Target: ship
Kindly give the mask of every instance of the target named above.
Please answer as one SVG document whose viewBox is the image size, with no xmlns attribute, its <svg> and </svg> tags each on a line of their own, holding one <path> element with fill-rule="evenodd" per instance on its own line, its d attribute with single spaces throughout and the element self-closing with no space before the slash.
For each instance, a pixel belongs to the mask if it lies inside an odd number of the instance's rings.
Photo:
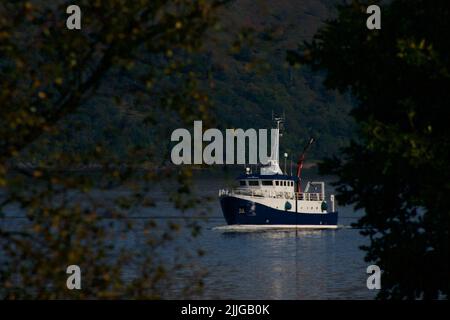
<svg viewBox="0 0 450 320">
<path fill-rule="evenodd" d="M 228 225 L 247 227 L 254 226 L 261 228 L 299 228 L 322 229 L 336 229 L 338 225 L 338 214 L 336 207 L 334 194 L 327 198 L 325 191 L 325 183 L 321 181 L 307 181 L 303 189 L 301 175 L 306 153 L 315 140 L 311 137 L 300 155 L 296 169 L 296 175 L 286 173 L 286 163 L 283 173 L 280 167 L 279 160 L 279 152 L 280 130 L 285 118 L 274 118 L 275 128 L 272 132 L 276 134 L 272 142 L 271 153 L 266 165 L 260 167 L 259 172 L 253 173 L 250 167 L 245 167 L 245 172 L 237 177 L 238 186 L 231 189 L 219 189 L 219 198 L 224 217 Z"/>
</svg>

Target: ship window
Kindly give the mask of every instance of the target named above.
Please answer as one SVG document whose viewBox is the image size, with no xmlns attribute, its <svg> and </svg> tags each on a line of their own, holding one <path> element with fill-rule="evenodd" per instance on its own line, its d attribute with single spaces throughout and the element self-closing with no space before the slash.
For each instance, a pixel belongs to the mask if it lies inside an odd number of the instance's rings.
<svg viewBox="0 0 450 320">
<path fill-rule="evenodd" d="M 271 186 L 273 185 L 273 181 L 271 180 L 262 180 L 262 185 L 265 186 Z"/>
<path fill-rule="evenodd" d="M 279 186 L 279 181 L 275 181 L 276 186 Z"/>
<path fill-rule="evenodd" d="M 258 186 L 259 185 L 259 181 L 257 180 L 250 180 L 249 183 L 250 186 Z"/>
<path fill-rule="evenodd" d="M 283 186 L 286 186 L 286 181 L 283 181 Z"/>
<path fill-rule="evenodd" d="M 240 186 L 245 186 L 246 185 L 246 181 L 244 180 L 240 180 Z"/>
</svg>

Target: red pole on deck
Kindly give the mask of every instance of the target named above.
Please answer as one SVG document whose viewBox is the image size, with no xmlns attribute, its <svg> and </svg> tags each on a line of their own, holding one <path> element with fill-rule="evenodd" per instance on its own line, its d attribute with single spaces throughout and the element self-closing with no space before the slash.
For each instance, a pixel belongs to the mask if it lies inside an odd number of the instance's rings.
<svg viewBox="0 0 450 320">
<path fill-rule="evenodd" d="M 301 172 L 303 167 L 304 159 L 305 161 L 305 156 L 307 151 L 310 147 L 314 141 L 314 138 L 311 137 L 307 145 L 305 146 L 297 164 L 297 175 L 298 179 L 297 190 L 298 193 L 301 193 Z"/>
</svg>

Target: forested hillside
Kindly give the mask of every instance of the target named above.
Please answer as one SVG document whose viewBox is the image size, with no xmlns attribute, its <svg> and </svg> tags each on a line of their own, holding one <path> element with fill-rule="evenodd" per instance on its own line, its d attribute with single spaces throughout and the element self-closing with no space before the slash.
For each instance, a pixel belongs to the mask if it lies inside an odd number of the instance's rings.
<svg viewBox="0 0 450 320">
<path fill-rule="evenodd" d="M 307 69 L 297 69 L 286 65 L 286 51 L 297 47 L 302 41 L 310 39 L 325 19 L 333 14 L 335 1 L 321 0 L 294 1 L 290 0 L 270 1 L 241 0 L 234 3 L 225 14 L 224 24 L 255 31 L 250 36 L 250 44 L 246 45 L 238 52 L 215 62 L 214 69 L 215 88 L 213 95 L 216 104 L 215 111 L 219 124 L 225 127 L 259 128 L 271 126 L 271 115 L 273 110 L 276 114 L 286 113 L 286 129 L 281 148 L 296 156 L 311 135 L 317 138 L 317 143 L 311 150 L 311 158 L 319 159 L 335 152 L 347 142 L 353 131 L 353 123 L 348 114 L 351 107 L 350 98 L 326 90 L 322 85 L 323 77 L 312 73 Z"/>
<path fill-rule="evenodd" d="M 354 125 L 348 113 L 351 108 L 350 98 L 325 90 L 322 84 L 323 75 L 314 74 L 308 69 L 297 69 L 286 64 L 286 51 L 297 47 L 302 41 L 310 39 L 322 22 L 334 13 L 333 0 L 309 0 L 305 1 L 283 0 L 272 1 L 236 0 L 223 9 L 218 22 L 218 30 L 204 47 L 203 54 L 189 67 L 203 75 L 204 82 L 202 86 L 210 96 L 213 124 L 219 128 L 270 128 L 272 112 L 286 115 L 285 133 L 282 140 L 282 152 L 287 151 L 295 158 L 309 137 L 314 136 L 318 141 L 311 150 L 310 159 L 319 159 L 337 152 L 340 147 L 346 144 L 353 133 Z M 108 88 L 102 88 L 103 96 L 93 99 L 64 122 L 65 131 L 48 146 L 62 148 L 68 152 L 78 153 L 93 150 L 100 142 L 112 154 L 118 157 L 126 154 L 126 148 L 133 147 L 152 150 L 163 162 L 169 159 L 171 130 L 177 126 L 177 121 L 168 114 L 157 112 L 151 119 L 147 119 L 147 112 L 140 112 L 146 108 L 152 108 L 156 103 L 152 101 L 140 101 L 134 97 L 126 98 L 122 101 L 112 103 L 108 96 Z M 111 75 L 112 80 L 130 87 L 130 96 L 134 93 L 131 85 L 119 75 Z M 33 153 L 34 157 L 42 151 L 41 147 Z"/>
</svg>

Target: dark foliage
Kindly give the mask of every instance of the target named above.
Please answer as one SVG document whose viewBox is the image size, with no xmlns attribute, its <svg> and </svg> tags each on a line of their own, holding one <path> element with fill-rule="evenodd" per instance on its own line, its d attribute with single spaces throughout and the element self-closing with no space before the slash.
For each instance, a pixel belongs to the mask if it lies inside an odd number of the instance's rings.
<svg viewBox="0 0 450 320">
<path fill-rule="evenodd" d="M 358 124 L 358 139 L 344 150 L 342 157 L 328 160 L 321 168 L 324 173 L 335 174 L 339 177 L 338 186 L 340 204 L 353 204 L 358 208 L 364 208 L 365 214 L 356 225 L 371 241 L 369 246 L 365 247 L 367 261 L 379 265 L 383 272 L 380 298 L 420 298 L 431 299 L 448 296 L 449 280 L 448 249 L 449 205 L 447 198 L 450 192 L 450 174 L 448 169 L 450 157 L 450 134 L 448 128 L 448 104 L 450 100 L 450 42 L 447 32 L 450 28 L 450 5 L 449 1 L 397 0 L 380 4 L 382 12 L 382 30 L 371 31 L 366 28 L 366 10 L 368 3 L 364 1 L 354 1 L 350 4 L 341 6 L 337 18 L 328 22 L 315 36 L 313 41 L 305 44 L 297 51 L 292 51 L 287 55 L 290 62 L 310 65 L 314 70 L 327 70 L 325 84 L 330 88 L 351 92 L 359 103 L 352 114 Z"/>
</svg>

